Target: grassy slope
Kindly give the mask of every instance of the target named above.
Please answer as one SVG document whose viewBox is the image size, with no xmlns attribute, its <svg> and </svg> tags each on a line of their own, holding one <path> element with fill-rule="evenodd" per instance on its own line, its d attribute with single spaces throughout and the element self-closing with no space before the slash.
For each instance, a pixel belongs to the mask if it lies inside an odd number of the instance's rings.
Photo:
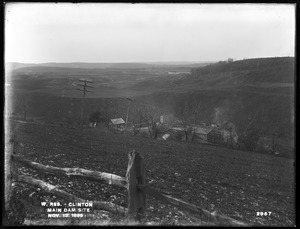
<svg viewBox="0 0 300 229">
<path fill-rule="evenodd" d="M 105 133 L 96 129 L 71 129 L 39 124 L 14 124 L 15 138 L 24 145 L 16 149 L 17 154 L 22 155 L 31 160 L 48 165 L 63 167 L 78 167 L 112 173 L 125 176 L 128 160 L 127 153 L 133 148 L 140 152 L 144 158 L 146 166 L 148 179 L 155 188 L 176 197 L 209 209 L 209 203 L 213 204 L 214 208 L 227 215 L 254 225 L 292 226 L 295 222 L 294 187 L 294 175 L 293 160 L 266 155 L 220 148 L 212 146 L 150 140 L 138 137 L 118 135 L 110 133 Z M 124 205 L 126 201 L 124 197 L 126 191 L 104 185 L 90 182 L 74 181 L 70 182 L 67 178 L 40 175 L 30 170 L 22 169 L 22 172 L 26 172 L 54 184 L 59 184 L 60 188 L 84 198 L 104 200 Z M 201 223 L 190 215 L 170 206 L 166 206 L 152 199 L 148 199 L 147 206 L 148 217 L 149 221 L 168 222 L 173 222 L 177 220 L 177 224 Z M 27 196 L 35 190 L 24 185 L 19 185 L 14 189 L 19 197 L 29 201 Z M 40 201 L 53 197 L 37 192 L 35 198 Z M 256 211 L 272 211 L 271 216 L 257 217 Z"/>
</svg>

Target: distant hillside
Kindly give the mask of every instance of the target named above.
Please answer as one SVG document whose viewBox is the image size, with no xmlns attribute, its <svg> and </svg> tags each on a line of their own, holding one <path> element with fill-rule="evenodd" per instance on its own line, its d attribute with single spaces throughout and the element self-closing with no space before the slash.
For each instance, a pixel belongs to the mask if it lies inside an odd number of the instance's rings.
<svg viewBox="0 0 300 229">
<path fill-rule="evenodd" d="M 286 57 L 279 58 L 267 58 L 243 60 L 228 63 L 221 62 L 202 67 L 189 67 L 178 65 L 168 68 L 164 65 L 159 68 L 132 69 L 126 68 L 102 69 L 41 66 L 29 66 L 17 69 L 12 72 L 9 82 L 16 106 L 13 110 L 17 110 L 21 114 L 23 106 L 17 104 L 25 98 L 28 108 L 28 115 L 38 116 L 77 117 L 80 113 L 82 92 L 77 90 L 78 78 L 88 78 L 93 80 L 93 93 L 87 94 L 85 108 L 86 116 L 98 109 L 102 109 L 102 105 L 109 101 L 115 115 L 124 118 L 127 108 L 127 102 L 126 97 L 134 97 L 134 101 L 139 101 L 139 104 L 151 104 L 160 108 L 164 114 L 173 114 L 178 118 L 183 112 L 187 119 L 192 119 L 196 111 L 200 122 L 221 124 L 230 119 L 236 126 L 238 134 L 242 134 L 247 128 L 254 128 L 267 135 L 275 134 L 286 139 L 287 144 L 294 136 L 294 127 L 295 67 L 294 58 Z M 135 103 L 132 103 L 130 119 L 135 115 L 133 107 Z M 199 104 L 197 110 L 193 109 L 195 104 Z"/>
<path fill-rule="evenodd" d="M 6 74 L 10 73 L 15 70 L 20 68 L 27 67 L 36 66 L 36 64 L 19 63 L 14 62 L 9 62 L 5 63 L 5 70 Z"/>
<path fill-rule="evenodd" d="M 137 65 L 133 63 L 115 64 L 110 64 L 110 67 L 117 66 L 119 68 L 87 68 L 98 65 L 104 67 L 105 64 L 81 63 L 56 64 L 61 66 L 59 67 L 39 65 L 29 66 L 21 65 L 10 74 L 8 75 L 15 85 L 20 85 L 20 88 L 31 81 L 30 85 L 35 85 L 35 81 L 43 82 L 48 89 L 49 94 L 54 89 L 59 91 L 61 88 L 71 86 L 74 82 L 80 78 L 87 78 L 91 79 L 100 87 L 112 87 L 118 89 L 126 89 L 126 94 L 131 91 L 133 95 L 142 93 L 149 94 L 158 92 L 177 93 L 183 93 L 195 91 L 241 91 L 253 93 L 268 94 L 273 94 L 289 96 L 294 95 L 294 58 L 288 57 L 281 58 L 269 58 L 242 60 L 229 63 L 225 62 L 221 62 L 201 67 L 192 68 L 187 66 L 179 65 L 170 66 L 168 65 L 154 66 L 146 64 Z M 130 67 L 146 66 L 148 68 L 130 68 Z M 101 96 L 95 90 L 94 97 Z M 111 93 L 105 97 L 115 97 Z M 64 93 L 67 96 L 71 96 Z"/>
<path fill-rule="evenodd" d="M 250 59 L 237 61 L 228 63 L 226 62 L 220 62 L 215 64 L 209 65 L 199 68 L 193 68 L 191 72 L 193 77 L 198 79 L 209 80 L 220 80 L 220 78 L 231 77 L 233 81 L 227 83 L 237 83 L 233 80 L 237 80 L 241 83 L 251 84 L 266 83 L 294 83 L 294 65 L 295 65 L 293 57 L 280 57 L 276 58 L 268 58 Z"/>
<path fill-rule="evenodd" d="M 70 68 L 85 69 L 105 69 L 107 68 L 112 69 L 116 68 L 117 69 L 147 69 L 155 67 L 158 68 L 165 68 L 185 66 L 186 67 L 195 67 L 204 66 L 210 63 L 202 62 L 197 63 L 191 62 L 164 62 L 142 63 L 88 63 L 82 62 L 60 63 L 51 62 L 47 63 L 41 63 L 37 64 L 31 63 L 26 63 L 8 62 L 5 66 L 8 71 L 14 70 L 26 67 L 40 67 L 38 68 L 45 67 Z"/>
<path fill-rule="evenodd" d="M 6 64 L 7 68 L 15 70 L 18 69 L 26 67 L 47 67 L 68 68 L 75 68 L 82 69 L 80 68 L 87 69 L 94 69 L 101 68 L 99 69 L 108 68 L 148 68 L 153 66 L 143 63 L 89 63 L 81 62 L 61 63 L 52 62 L 46 63 L 42 63 L 36 64 L 30 63 L 26 64 L 22 63 L 11 62 Z"/>
</svg>

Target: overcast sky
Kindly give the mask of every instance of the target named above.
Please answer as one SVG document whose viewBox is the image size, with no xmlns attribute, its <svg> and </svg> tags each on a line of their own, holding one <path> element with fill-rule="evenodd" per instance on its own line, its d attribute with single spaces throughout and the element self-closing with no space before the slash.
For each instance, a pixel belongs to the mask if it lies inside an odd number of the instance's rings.
<svg viewBox="0 0 300 229">
<path fill-rule="evenodd" d="M 5 61 L 10 62 L 37 63 L 50 62 L 136 62 L 179 61 L 217 61 L 232 58 L 236 59 L 277 56 L 294 56 L 295 42 L 295 6 L 291 4 L 156 4 L 127 4 L 81 3 L 77 4 L 65 3 L 8 3 L 5 9 Z"/>
</svg>

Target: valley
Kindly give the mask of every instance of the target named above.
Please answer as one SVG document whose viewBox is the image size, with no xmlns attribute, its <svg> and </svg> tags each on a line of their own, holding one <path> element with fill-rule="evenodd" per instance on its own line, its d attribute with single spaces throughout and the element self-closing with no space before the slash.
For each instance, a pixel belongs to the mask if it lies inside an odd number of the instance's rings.
<svg viewBox="0 0 300 229">
<path fill-rule="evenodd" d="M 56 66 L 28 65 L 14 65 L 15 70 L 6 72 L 5 85 L 5 96 L 8 102 L 5 118 L 12 133 L 11 138 L 17 143 L 14 150 L 16 154 L 45 165 L 82 168 L 113 173 L 124 177 L 129 150 L 136 149 L 144 157 L 147 167 L 148 181 L 159 190 L 207 209 L 213 209 L 254 226 L 291 226 L 295 224 L 295 172 L 295 139 L 294 101 L 295 91 L 294 58 L 282 58 L 251 59 L 249 60 L 194 65 L 148 65 L 124 64 L 109 68 L 83 64 L 68 64 Z M 71 183 L 62 177 L 47 177 L 21 167 L 19 171 L 59 186 L 64 190 L 83 198 L 89 198 L 116 203 L 126 207 L 126 193 L 116 188 L 112 188 L 90 182 L 77 181 Z M 192 215 L 152 199 L 147 206 L 147 220 L 162 225 L 205 225 L 205 222 Z M 210 132 L 197 139 L 197 135 L 207 129 L 217 130 L 226 124 L 230 125 L 238 140 L 235 145 L 208 142 Z M 35 189 L 25 184 L 18 184 L 14 189 L 14 200 L 21 199 L 28 203 L 45 200 L 58 201 L 55 196 L 37 192 L 34 198 L 27 198 Z M 92 93 L 87 93 L 82 107 L 82 91 L 76 90 L 80 79 L 92 80 Z M 116 118 L 126 120 L 128 116 L 128 131 L 124 133 L 112 127 L 109 120 Z M 120 219 L 116 215 L 101 212 L 97 221 L 99 225 L 105 220 L 117 223 Z M 13 218 L 23 220 L 20 212 L 27 211 L 25 206 L 14 202 Z M 269 150 L 263 150 L 256 147 L 261 139 L 269 139 Z M 271 212 L 270 216 L 257 216 L 258 212 Z M 196 134 L 190 131 L 191 127 L 198 128 Z M 90 119 L 95 114 L 100 115 L 94 120 Z M 42 215 L 34 220 L 41 221 Z M 163 135 L 168 133 L 169 138 Z"/>
</svg>

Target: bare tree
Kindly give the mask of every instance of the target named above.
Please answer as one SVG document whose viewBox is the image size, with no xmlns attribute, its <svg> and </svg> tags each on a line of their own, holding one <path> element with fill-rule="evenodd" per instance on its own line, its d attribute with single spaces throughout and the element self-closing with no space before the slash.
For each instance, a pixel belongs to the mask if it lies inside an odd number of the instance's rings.
<svg viewBox="0 0 300 229">
<path fill-rule="evenodd" d="M 192 136 L 191 141 L 194 141 L 196 134 L 196 132 L 197 126 L 202 119 L 202 114 L 201 109 L 202 111 L 202 105 L 201 101 L 197 100 L 195 101 L 191 104 L 192 113 L 193 117 L 193 122 L 194 126 L 192 132 Z"/>
<path fill-rule="evenodd" d="M 195 138 L 196 126 L 199 120 L 200 110 L 201 105 L 199 101 L 186 101 L 182 103 L 177 111 L 177 116 L 180 118 L 183 131 L 185 137 L 185 141 L 188 141 L 189 137 L 193 142 L 194 138 Z M 193 126 L 190 124 L 194 124 Z"/>
<path fill-rule="evenodd" d="M 146 103 L 148 104 L 143 104 L 140 111 L 141 113 L 141 121 L 144 122 L 148 122 L 148 129 L 150 138 L 156 139 L 159 135 L 159 134 L 163 134 L 171 130 L 172 128 L 167 126 L 160 122 L 160 118 L 163 113 L 161 109 L 156 105 L 153 103 Z"/>
<path fill-rule="evenodd" d="M 149 134 L 151 138 L 155 139 L 157 138 L 159 133 L 160 125 L 159 120 L 160 122 L 160 117 L 162 114 L 161 110 L 155 105 L 151 104 L 147 104 L 144 108 L 143 110 L 144 120 L 148 120 L 150 125 L 148 126 Z"/>
<path fill-rule="evenodd" d="M 143 112 L 141 108 L 137 107 L 135 110 L 135 117 L 134 115 L 135 120 L 139 120 L 136 122 L 137 121 L 133 121 L 133 129 L 132 133 L 133 135 L 137 135 L 140 131 L 142 127 L 142 126 L 145 122 L 145 120 L 143 118 Z"/>
<path fill-rule="evenodd" d="M 109 129 L 109 124 L 110 120 L 107 114 L 106 114 L 102 112 L 99 112 L 97 109 L 97 111 L 91 114 L 89 118 L 89 121 L 97 125 L 101 123 L 102 123 L 107 127 L 105 128 Z"/>
</svg>

